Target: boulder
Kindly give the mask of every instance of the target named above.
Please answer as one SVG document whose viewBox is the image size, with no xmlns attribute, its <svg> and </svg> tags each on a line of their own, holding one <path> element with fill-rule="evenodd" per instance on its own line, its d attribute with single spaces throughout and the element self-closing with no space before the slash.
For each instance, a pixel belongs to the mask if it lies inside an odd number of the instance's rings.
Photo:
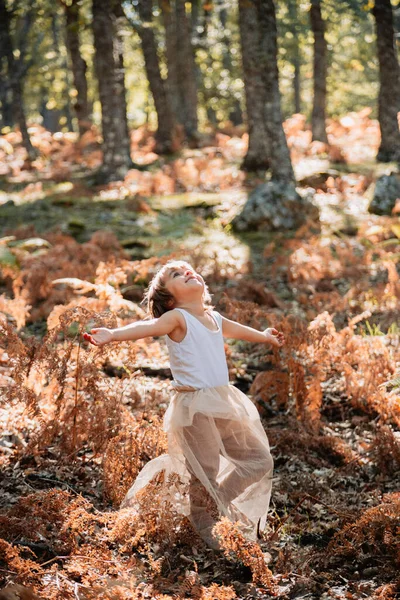
<svg viewBox="0 0 400 600">
<path fill-rule="evenodd" d="M 242 211 L 232 221 L 233 228 L 237 231 L 256 230 L 260 229 L 265 230 L 290 230 L 299 228 L 307 220 L 319 220 L 319 209 L 311 202 L 308 195 L 302 197 L 296 190 L 294 184 L 283 182 L 271 181 L 257 187 L 250 195 Z"/>
<path fill-rule="evenodd" d="M 369 206 L 368 212 L 379 215 L 391 215 L 396 204 L 396 200 L 400 199 L 400 176 L 393 173 L 389 175 L 384 175 L 377 179 L 373 198 Z"/>
</svg>

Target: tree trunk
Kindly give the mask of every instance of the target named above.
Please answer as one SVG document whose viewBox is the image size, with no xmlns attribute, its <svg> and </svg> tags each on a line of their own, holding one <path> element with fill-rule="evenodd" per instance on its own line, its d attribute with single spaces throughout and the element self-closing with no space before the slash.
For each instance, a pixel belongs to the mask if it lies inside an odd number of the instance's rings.
<svg viewBox="0 0 400 600">
<path fill-rule="evenodd" d="M 12 127 L 14 124 L 13 106 L 11 90 L 6 77 L 7 70 L 3 64 L 4 62 L 0 56 L 0 87 L 1 119 L 1 127 Z"/>
<path fill-rule="evenodd" d="M 264 109 L 267 99 L 260 64 L 260 34 L 256 8 L 254 0 L 239 0 L 239 21 L 245 94 L 248 132 L 249 139 L 247 152 L 242 164 L 241 169 L 252 171 L 259 169 L 268 169 L 270 165 L 270 147 L 267 129 L 264 120 Z"/>
<path fill-rule="evenodd" d="M 27 152 L 30 162 L 36 158 L 36 152 L 31 143 L 27 126 L 23 102 L 23 96 L 21 80 L 21 71 L 19 61 L 14 58 L 10 29 L 10 21 L 11 19 L 4 0 L 0 0 L 0 58 L 6 57 L 7 64 L 9 87 L 11 88 L 13 100 L 13 107 L 15 119 L 19 126 L 22 138 L 22 142 Z"/>
<path fill-rule="evenodd" d="M 293 81 L 293 95 L 294 113 L 301 113 L 301 75 L 300 71 L 301 65 L 301 60 L 299 38 L 299 17 L 298 13 L 297 0 L 290 0 L 288 4 L 288 11 L 290 22 L 290 30 L 293 36 L 290 50 L 292 57 L 292 63 L 294 72 Z"/>
<path fill-rule="evenodd" d="M 400 159 L 400 136 L 397 115 L 400 108 L 400 80 L 399 65 L 395 45 L 392 4 L 390 0 L 375 0 L 375 5 L 373 10 L 376 26 L 378 61 L 379 59 L 379 70 L 380 86 L 378 102 L 378 115 L 381 132 L 381 142 L 377 157 L 379 161 L 387 162 Z"/>
<path fill-rule="evenodd" d="M 79 25 L 79 7 L 78 0 L 73 0 L 70 5 L 64 4 L 66 27 L 66 45 L 70 57 L 73 77 L 73 81 L 77 94 L 73 106 L 78 122 L 79 134 L 82 135 L 91 127 L 90 116 L 90 110 L 88 100 L 88 90 L 86 77 L 87 65 L 80 52 Z"/>
<path fill-rule="evenodd" d="M 194 145 L 198 143 L 197 95 L 194 54 L 191 39 L 190 22 L 186 15 L 185 0 L 175 0 L 176 17 L 177 61 L 177 76 L 181 107 L 182 107 L 182 120 L 187 139 Z"/>
<path fill-rule="evenodd" d="M 321 12 L 321 0 L 311 0 L 310 16 L 311 26 L 314 37 L 314 97 L 312 115 L 312 139 L 320 141 L 328 144 L 328 140 L 326 130 L 326 96 L 327 88 L 326 84 L 327 72 L 327 44 L 325 38 L 325 24 Z"/>
<path fill-rule="evenodd" d="M 127 117 L 127 107 L 125 81 L 124 52 L 124 41 L 123 30 L 126 25 L 126 18 L 122 6 L 122 0 L 111 0 L 111 4 L 113 12 L 112 15 L 115 23 L 114 28 L 114 55 L 116 68 L 115 70 L 116 86 L 120 100 L 121 112 L 123 124 L 123 129 L 125 133 L 125 141 L 127 154 L 129 157 L 129 162 L 132 167 L 132 162 L 130 158 L 130 135 Z"/>
<path fill-rule="evenodd" d="M 23 101 L 23 95 L 21 82 L 18 77 L 12 77 L 12 82 L 11 82 L 16 120 L 19 126 L 21 132 L 23 144 L 27 152 L 29 160 L 32 161 L 36 158 L 37 154 L 31 143 L 27 125 Z"/>
<path fill-rule="evenodd" d="M 222 64 L 224 69 L 228 71 L 230 76 L 232 76 L 233 64 L 232 65 L 231 42 L 231 38 L 229 30 L 227 30 L 228 13 L 227 8 L 221 7 L 219 13 L 219 17 L 223 33 L 221 41 L 222 45 Z M 235 126 L 243 123 L 243 115 L 239 99 L 233 96 L 232 101 L 232 106 L 229 112 L 229 119 Z"/>
<path fill-rule="evenodd" d="M 116 18 L 120 8 L 120 0 L 93 0 L 93 28 L 95 52 L 94 64 L 99 88 L 99 93 L 102 112 L 103 156 L 103 164 L 101 170 L 101 176 L 103 180 L 112 180 L 123 179 L 131 165 L 130 150 L 130 141 L 127 122 L 124 76 L 124 69 L 121 46 L 121 40 L 117 30 L 119 18 Z"/>
<path fill-rule="evenodd" d="M 277 60 L 277 32 L 274 0 L 256 0 L 256 4 L 260 35 L 260 63 L 262 76 L 264 84 L 266 101 L 264 105 L 264 121 L 270 146 L 270 162 L 272 179 L 289 183 L 296 183 L 286 138 L 282 124 L 281 101 Z"/>
<path fill-rule="evenodd" d="M 166 153 L 175 151 L 174 130 L 175 130 L 173 113 L 169 103 L 163 80 L 161 76 L 158 58 L 157 46 L 152 25 L 152 0 L 138 0 L 138 10 L 141 22 L 139 31 L 145 63 L 146 72 L 157 113 L 158 127 L 156 135 L 157 151 L 161 153 Z"/>
<path fill-rule="evenodd" d="M 176 17 L 172 6 L 170 0 L 160 0 L 160 4 L 165 32 L 165 46 L 167 67 L 168 71 L 166 83 L 166 90 L 173 113 L 176 122 L 182 124 L 182 118 L 183 110 L 181 104 L 181 100 L 179 92 L 178 77 L 177 37 L 176 32 Z"/>
</svg>

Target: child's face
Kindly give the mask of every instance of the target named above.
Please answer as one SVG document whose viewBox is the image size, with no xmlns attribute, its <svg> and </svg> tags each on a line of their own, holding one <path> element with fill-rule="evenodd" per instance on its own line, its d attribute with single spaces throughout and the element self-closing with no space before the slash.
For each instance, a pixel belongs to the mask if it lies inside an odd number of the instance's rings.
<svg viewBox="0 0 400 600">
<path fill-rule="evenodd" d="M 172 295 L 177 303 L 194 300 L 201 299 L 203 295 L 205 285 L 202 277 L 188 264 L 184 264 L 180 266 L 173 267 L 167 271 L 165 279 L 165 286 Z"/>
</svg>

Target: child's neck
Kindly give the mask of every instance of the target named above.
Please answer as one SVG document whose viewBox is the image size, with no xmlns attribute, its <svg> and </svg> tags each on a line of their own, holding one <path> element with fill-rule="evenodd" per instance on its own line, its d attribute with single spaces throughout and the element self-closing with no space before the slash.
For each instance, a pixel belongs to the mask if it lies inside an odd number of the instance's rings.
<svg viewBox="0 0 400 600">
<path fill-rule="evenodd" d="M 201 317 L 205 316 L 206 310 L 206 309 L 203 303 L 203 302 L 196 301 L 190 302 L 191 301 L 187 302 L 183 302 L 176 306 L 176 308 L 181 308 L 186 310 L 194 315 Z"/>
</svg>

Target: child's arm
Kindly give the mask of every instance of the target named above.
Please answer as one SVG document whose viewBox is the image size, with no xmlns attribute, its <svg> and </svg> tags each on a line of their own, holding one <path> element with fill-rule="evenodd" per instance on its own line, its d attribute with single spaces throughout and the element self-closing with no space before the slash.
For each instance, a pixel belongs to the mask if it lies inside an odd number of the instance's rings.
<svg viewBox="0 0 400 600">
<path fill-rule="evenodd" d="M 257 343 L 269 343 L 274 346 L 281 347 L 285 342 L 284 334 L 273 328 L 269 328 L 261 332 L 255 329 L 238 323 L 222 317 L 222 330 L 224 337 L 242 340 Z"/>
<path fill-rule="evenodd" d="M 140 321 L 121 327 L 115 329 L 101 328 L 95 328 L 91 330 L 90 334 L 85 334 L 84 338 L 95 346 L 102 346 L 111 342 L 115 342 L 133 340 L 149 337 L 155 337 L 169 334 L 175 329 L 181 327 L 180 314 L 178 311 L 171 310 L 163 314 L 161 317 L 149 320 Z"/>
</svg>

